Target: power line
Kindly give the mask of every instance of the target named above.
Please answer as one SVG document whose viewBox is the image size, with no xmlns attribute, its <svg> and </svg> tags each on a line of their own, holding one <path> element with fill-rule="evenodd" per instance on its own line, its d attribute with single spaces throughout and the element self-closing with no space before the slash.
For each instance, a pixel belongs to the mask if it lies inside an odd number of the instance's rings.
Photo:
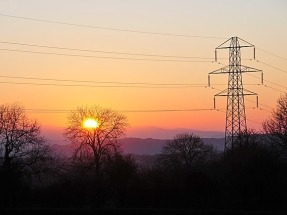
<svg viewBox="0 0 287 215">
<path fill-rule="evenodd" d="M 247 118 L 246 120 L 254 123 L 262 125 L 263 124 L 257 121 L 253 120 Z"/>
<path fill-rule="evenodd" d="M 266 112 L 271 113 L 273 112 L 265 109 L 260 108 L 258 109 Z"/>
<path fill-rule="evenodd" d="M 223 109 L 204 108 L 199 108 L 201 109 L 162 109 L 144 110 L 120 110 L 117 112 L 128 113 L 154 113 L 173 112 L 189 112 L 208 111 L 216 111 L 226 113 Z M 50 114 L 66 114 L 77 110 L 55 109 L 24 109 L 29 113 Z M 259 124 L 263 124 L 259 122 L 253 120 L 247 119 L 248 121 Z M 264 110 L 262 109 L 261 109 L 259 110 Z"/>
<path fill-rule="evenodd" d="M 273 107 L 260 103 L 259 104 L 258 102 L 259 106 L 263 106 L 268 108 L 273 109 Z M 219 92 L 223 91 L 217 88 L 211 87 L 211 89 L 213 89 Z M 245 100 L 250 102 L 255 103 L 257 104 L 257 100 L 256 102 L 252 100 L 246 99 Z M 266 110 L 265 111 L 272 113 L 270 111 Z M 262 110 L 264 109 L 258 108 Z"/>
<path fill-rule="evenodd" d="M 286 92 L 276 88 L 269 86 L 265 84 L 258 84 L 256 85 L 261 85 L 263 86 L 271 89 L 281 93 L 286 93 Z M 268 66 L 276 69 L 281 71 L 285 73 L 287 73 L 287 71 L 281 69 L 266 63 L 264 63 L 258 60 L 255 60 L 256 62 L 261 63 Z M 283 88 L 286 89 L 286 86 L 281 85 L 277 83 L 264 79 L 263 78 L 264 82 L 268 82 L 269 83 Z M 250 75 L 249 76 L 257 78 L 257 79 L 261 79 L 261 77 L 258 77 L 248 73 L 246 73 L 246 75 Z M 273 109 L 273 107 L 267 106 L 269 105 L 259 104 L 260 105 Z M 260 109 L 271 113 L 270 111 L 262 109 L 261 107 Z M 215 89 L 219 91 L 221 91 L 220 89 L 212 88 Z M 246 99 L 247 101 L 251 101 L 251 100 Z M 250 85 L 250 84 L 243 84 L 246 85 Z M 252 85 L 254 84 L 251 84 L 251 86 Z M 253 102 L 256 103 L 253 101 L 251 102 Z"/>
<path fill-rule="evenodd" d="M 255 60 L 256 62 L 261 63 L 268 66 L 276 69 L 282 71 L 282 72 L 287 73 L 287 71 L 281 69 L 266 63 L 264 63 L 258 60 Z M 268 82 L 269 83 L 283 88 L 286 89 L 286 86 L 284 86 L 280 84 L 264 79 L 263 78 L 264 82 Z M 282 93 L 286 93 L 286 92 L 276 88 L 268 86 L 269 85 L 263 84 L 259 84 L 257 85 L 262 85 L 266 87 Z M 263 79 L 260 77 L 258 77 L 248 73 L 245 74 L 255 78 L 259 79 Z M 248 84 L 243 84 L 246 85 L 250 85 Z M 251 60 L 253 60 L 252 58 Z"/>
<path fill-rule="evenodd" d="M 82 87 L 101 88 L 207 88 L 207 86 L 203 85 L 191 85 L 173 86 L 143 86 L 125 85 L 89 85 L 71 84 L 65 84 L 47 83 L 43 83 L 25 82 L 16 82 L 4 81 L 0 81 L 0 84 L 6 84 L 23 85 L 27 85 L 44 86 L 48 86 L 67 87 Z"/>
<path fill-rule="evenodd" d="M 263 50 L 263 49 L 257 47 L 257 49 L 268 54 L 272 55 L 273 56 L 281 59 L 287 61 L 287 58 L 285 58 L 271 52 Z"/>
<path fill-rule="evenodd" d="M 264 82 L 268 82 L 269 83 L 283 88 L 286 89 L 286 86 L 281 85 L 271 81 L 264 79 L 263 78 Z M 261 79 L 261 77 L 257 77 L 257 76 L 246 73 L 248 74 L 245 74 L 255 78 L 260 79 Z M 258 84 L 261 85 L 263 84 Z"/>
<path fill-rule="evenodd" d="M 141 109 L 135 110 L 119 110 L 119 112 L 131 113 L 135 113 L 158 112 L 185 112 L 204 111 L 217 111 L 225 113 L 227 113 L 224 111 L 222 111 L 226 109 L 203 108 L 200 108 L 198 109 L 161 109 L 143 110 L 139 110 Z M 30 113 L 69 113 L 76 110 L 68 109 L 28 109 L 30 108 L 24 110 Z M 255 108 L 266 112 L 272 113 L 272 112 L 262 108 Z M 260 104 L 261 105 L 266 107 L 273 108 L 271 107 L 266 105 Z M 247 101 L 256 103 L 254 101 L 248 100 L 246 99 Z M 252 109 L 254 109 L 253 107 Z"/>
<path fill-rule="evenodd" d="M 263 86 L 274 90 L 278 92 L 285 93 L 287 93 L 279 89 L 269 86 L 265 84 L 259 84 L 257 85 L 262 85 Z M 265 79 L 263 79 L 264 81 L 272 84 L 275 85 L 279 86 L 286 89 L 286 87 L 282 85 L 278 84 L 274 82 L 269 81 Z M 258 77 L 250 74 L 246 74 L 248 75 L 255 78 L 260 79 L 262 79 Z"/>
<path fill-rule="evenodd" d="M 257 121 L 251 120 L 247 118 L 246 120 L 254 123 L 262 125 L 260 124 L 263 124 Z M 216 110 L 225 114 L 226 114 L 226 112 L 222 110 Z"/>
<path fill-rule="evenodd" d="M 286 93 L 286 92 L 276 88 L 269 86 L 265 84 L 258 84 L 256 85 L 261 85 L 263 86 L 271 89 L 281 93 Z M 263 78 L 264 82 L 268 82 L 269 83 L 283 88 L 286 89 L 286 86 L 281 85 L 271 81 L 264 79 Z M 258 60 L 255 60 L 258 62 L 266 65 L 279 70 L 283 72 L 287 73 L 287 71 L 282 70 L 269 64 L 264 63 Z M 259 79 L 263 79 L 260 77 L 258 77 L 248 73 L 245 74 L 255 78 Z M 243 84 L 246 85 L 250 85 L 250 84 Z M 254 84 L 251 84 L 251 86 L 252 85 Z M 251 60 L 253 60 L 252 58 Z"/>
<path fill-rule="evenodd" d="M 270 67 L 282 72 L 287 73 L 287 71 L 279 68 L 271 65 L 258 60 L 255 61 L 257 62 Z"/>
<path fill-rule="evenodd" d="M 287 75 L 287 71 L 274 66 L 267 63 L 261 62 L 263 61 L 256 60 L 256 62 L 257 62 L 270 67 L 282 72 L 286 73 Z M 282 85 L 263 79 L 266 81 L 270 83 L 283 88 L 286 89 L 286 87 Z M 284 91 L 280 90 L 273 87 L 272 87 L 265 85 L 263 86 L 268 87 L 272 89 L 282 93 L 287 93 Z"/>
<path fill-rule="evenodd" d="M 141 110 L 140 109 L 136 110 L 120 110 L 117 112 L 130 113 L 150 113 L 167 112 L 189 112 L 206 111 L 213 111 L 216 109 L 208 108 L 200 108 L 198 109 L 161 109 Z M 57 114 L 69 113 L 77 110 L 69 110 L 51 109 L 24 109 L 29 113 L 59 113 Z"/>
<path fill-rule="evenodd" d="M 75 57 L 94 58 L 106 59 L 123 60 L 144 61 L 148 61 L 171 62 L 176 62 L 195 63 L 200 63 L 204 62 L 205 63 L 210 62 L 208 63 L 213 63 L 213 61 L 201 61 L 199 60 L 195 61 L 185 60 L 167 59 L 159 59 L 137 58 L 119 57 L 98 56 L 88 55 L 70 54 L 59 53 L 53 52 L 46 52 L 32 51 L 13 49 L 9 49 L 1 48 L 0 51 L 20 52 L 23 53 L 42 54 L 47 55 L 64 56 Z"/>
<path fill-rule="evenodd" d="M 203 85 L 197 84 L 184 84 L 180 85 L 180 84 L 173 86 L 168 85 L 166 86 L 161 86 L 153 85 L 155 86 L 133 85 L 90 85 L 70 84 L 64 84 L 48 83 L 44 83 L 24 82 L 18 82 L 4 81 L 0 81 L 0 84 L 4 84 L 21 85 L 28 85 L 43 86 L 47 86 L 66 87 L 81 87 L 100 88 L 148 88 L 161 89 L 180 88 L 210 88 L 206 85 L 202 84 Z M 224 85 L 222 84 L 215 84 L 218 85 Z M 258 84 L 253 84 L 256 85 Z"/>
<path fill-rule="evenodd" d="M 157 86 L 183 86 L 187 87 L 196 86 L 203 87 L 207 87 L 207 85 L 206 84 L 190 83 L 159 83 L 139 82 L 125 82 L 105 81 L 92 81 L 84 80 L 66 79 L 46 78 L 27 77 L 21 76 L 16 76 L 0 75 L 0 78 L 15 79 L 31 80 L 44 81 L 66 82 L 83 83 L 102 84 L 107 84 L 126 85 L 138 85 Z M 223 84 L 213 84 L 218 86 L 221 85 L 225 85 Z M 247 84 L 250 85 L 259 85 L 257 84 Z M 79 85 L 82 86 L 87 86 L 85 85 Z M 91 85 L 86 85 L 89 86 Z"/>
<path fill-rule="evenodd" d="M 203 84 L 198 84 L 184 83 L 186 84 L 180 83 L 157 83 L 139 82 L 120 82 L 102 81 L 94 81 L 82 80 L 68 79 L 64 79 L 46 78 L 40 78 L 30 77 L 18 76 L 14 76 L 0 75 L 0 78 L 17 79 L 32 80 L 47 81 L 66 82 L 84 83 L 103 84 L 108 84 L 127 85 L 140 85 L 163 86 L 207 86 Z"/>
<path fill-rule="evenodd" d="M 273 107 L 260 103 L 259 102 L 259 106 L 263 106 L 268 108 L 273 109 Z M 252 103 L 257 103 L 257 102 L 247 99 L 244 100 L 251 102 Z M 266 110 L 264 111 L 272 113 L 270 111 Z M 265 110 L 263 109 L 259 107 L 260 110 Z"/>
<path fill-rule="evenodd" d="M 266 87 L 274 90 L 281 93 L 287 93 L 283 91 L 275 88 L 273 87 L 267 86 L 269 85 L 263 85 Z"/>
<path fill-rule="evenodd" d="M 108 51 L 96 50 L 84 49 L 72 48 L 55 46 L 51 46 L 35 44 L 21 43 L 16 42 L 0 41 L 0 43 L 14 45 L 26 46 L 30 47 L 45 48 L 61 50 L 75 51 L 86 52 L 100 53 L 109 54 L 127 55 L 138 56 L 152 57 L 171 58 L 175 58 L 194 59 L 212 59 L 214 58 L 205 57 L 201 57 L 185 56 L 167 55 L 148 54 L 138 53 L 122 52 Z"/>
<path fill-rule="evenodd" d="M 103 84 L 109 84 L 128 85 L 147 85 L 156 86 L 160 85 L 167 86 L 187 86 L 194 85 L 205 86 L 204 84 L 200 84 L 182 83 L 157 83 L 139 82 L 121 82 L 103 81 L 94 81 L 69 79 L 65 79 L 47 78 L 42 78 L 30 77 L 18 76 L 14 76 L 0 75 L 0 78 L 17 79 L 32 80 L 47 81 L 66 82 L 84 83 Z"/>
<path fill-rule="evenodd" d="M 258 63 L 261 63 L 265 65 L 278 70 L 282 72 L 287 73 L 287 71 L 284 70 L 279 68 L 263 62 L 258 60 L 254 60 Z M 269 82 L 267 83 L 273 84 L 279 87 L 281 87 L 285 89 L 286 89 L 286 86 L 284 86 L 280 84 L 267 80 L 264 77 L 263 81 L 264 79 L 264 82 Z M 272 89 L 277 91 L 285 93 L 286 92 L 284 92 L 281 90 L 268 86 L 263 84 L 263 85 L 264 86 Z M 262 79 L 254 75 L 252 75 L 248 73 L 245 74 L 255 78 L 260 79 Z M 254 59 L 250 59 L 248 60 L 252 60 Z M 258 85 L 262 85 L 262 84 L 258 84 Z M 243 84 L 246 85 L 248 84 Z M 227 66 L 226 64 L 225 66 Z"/>
<path fill-rule="evenodd" d="M 27 17 L 19 16 L 4 14 L 0 14 L 0 16 L 18 19 L 33 21 L 40 22 L 48 23 L 53 24 L 57 24 L 70 26 L 88 28 L 104 30 L 115 31 L 130 33 L 135 33 L 153 35 L 165 36 L 182 37 L 193 38 L 212 39 L 225 39 L 227 38 L 219 37 L 208 36 L 196 35 L 176 34 L 168 33 L 155 32 L 147 31 L 135 30 L 118 28 L 114 28 L 98 26 L 87 25 L 71 23 L 57 21 L 53 21 L 49 20 L 32 18 Z"/>
<path fill-rule="evenodd" d="M 204 84 L 195 84 L 187 83 L 183 84 L 177 83 L 158 83 L 136 82 L 115 82 L 107 81 L 103 82 L 99 81 L 75 80 L 71 79 L 66 79 L 44 78 L 29 77 L 19 76 L 14 76 L 0 75 L 0 78 L 29 80 L 46 81 L 65 82 L 80 83 L 103 84 L 114 84 L 112 85 L 98 85 L 76 84 L 66 84 L 50 83 L 46 83 L 24 82 L 18 82 L 4 81 L 0 81 L 0 83 L 7 84 L 31 85 L 50 86 L 76 87 L 97 87 L 110 88 L 108 87 L 115 88 L 121 87 L 123 88 L 127 87 L 132 88 L 180 88 L 201 87 L 208 87 Z"/>
</svg>

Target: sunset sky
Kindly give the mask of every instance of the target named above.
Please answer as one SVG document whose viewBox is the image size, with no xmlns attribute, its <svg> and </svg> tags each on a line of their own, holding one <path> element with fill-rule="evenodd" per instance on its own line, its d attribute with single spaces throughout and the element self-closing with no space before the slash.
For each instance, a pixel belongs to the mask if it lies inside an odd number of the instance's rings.
<svg viewBox="0 0 287 215">
<path fill-rule="evenodd" d="M 61 129 L 66 126 L 68 113 L 79 106 L 97 105 L 114 109 L 125 114 L 128 118 L 131 128 L 146 126 L 152 126 L 166 128 L 188 128 L 192 129 L 224 131 L 225 119 L 226 98 L 222 97 L 216 100 L 218 110 L 213 110 L 213 98 L 216 93 L 227 88 L 227 75 L 213 75 L 211 79 L 212 87 L 207 87 L 208 73 L 227 65 L 228 50 L 218 51 L 219 64 L 214 62 L 214 49 L 232 36 L 237 36 L 255 45 L 257 61 L 251 60 L 253 56 L 252 48 L 242 50 L 242 64 L 263 70 L 265 82 L 261 85 L 260 74 L 243 75 L 245 89 L 258 93 L 259 99 L 259 108 L 256 108 L 256 98 L 251 96 L 245 100 L 248 127 L 260 130 L 262 121 L 266 120 L 276 106 L 277 99 L 286 92 L 287 74 L 287 0 L 243 0 L 239 1 L 227 0 L 112 0 L 0 0 L 0 96 L 1 104 L 19 102 L 26 108 L 31 118 L 36 118 L 44 129 Z"/>
</svg>

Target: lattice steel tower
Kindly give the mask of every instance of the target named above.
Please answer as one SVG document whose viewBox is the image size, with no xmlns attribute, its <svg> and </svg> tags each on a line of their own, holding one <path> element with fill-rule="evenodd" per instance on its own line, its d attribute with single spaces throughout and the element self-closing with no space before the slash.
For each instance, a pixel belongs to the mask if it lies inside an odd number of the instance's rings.
<svg viewBox="0 0 287 215">
<path fill-rule="evenodd" d="M 214 109 L 215 107 L 215 96 L 227 96 L 226 120 L 225 135 L 225 150 L 233 150 L 235 145 L 241 145 L 244 140 L 244 135 L 247 131 L 244 96 L 249 95 L 256 95 L 257 101 L 257 107 L 258 105 L 258 97 L 256 93 L 250 91 L 243 88 L 242 73 L 249 72 L 263 72 L 257 69 L 241 65 L 241 48 L 252 47 L 254 48 L 254 60 L 255 58 L 255 46 L 237 37 L 233 37 L 228 40 L 220 45 L 215 49 L 215 61 L 217 61 L 217 49 L 229 49 L 229 65 L 222 68 L 218 70 L 211 72 L 208 77 L 210 87 L 210 74 L 228 74 L 228 88 L 214 96 Z M 244 45 L 240 45 L 239 41 L 240 42 L 245 44 Z M 263 81 L 263 76 L 261 76 L 261 81 Z"/>
</svg>

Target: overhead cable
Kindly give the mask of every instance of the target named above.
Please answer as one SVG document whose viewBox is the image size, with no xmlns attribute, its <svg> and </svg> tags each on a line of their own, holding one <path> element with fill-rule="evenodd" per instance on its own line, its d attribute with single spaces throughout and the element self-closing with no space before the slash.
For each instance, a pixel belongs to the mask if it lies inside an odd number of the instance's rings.
<svg viewBox="0 0 287 215">
<path fill-rule="evenodd" d="M 281 59 L 287 61 L 287 58 L 285 58 L 271 52 L 263 50 L 263 49 L 257 47 L 257 49 L 261 51 L 276 57 Z"/>
<path fill-rule="evenodd" d="M 71 48 L 65 47 L 53 46 L 34 44 L 24 43 L 12 42 L 4 41 L 0 41 L 0 43 L 4 44 L 15 45 L 26 46 L 30 47 L 45 48 L 61 50 L 75 51 L 86 52 L 100 53 L 107 54 L 129 55 L 136 56 L 155 57 L 168 58 L 178 58 L 197 59 L 213 59 L 215 58 L 205 57 L 201 57 L 185 56 L 167 55 L 148 54 L 140 53 L 121 52 L 109 51 L 96 50 L 86 49 Z"/>
<path fill-rule="evenodd" d="M 90 85 L 72 84 L 66 84 L 48 83 L 43 83 L 25 82 L 18 82 L 4 81 L 0 81 L 0 84 L 7 84 L 22 85 L 26 85 L 45 86 L 49 86 L 68 87 L 82 87 L 101 88 L 207 88 L 207 86 L 205 85 L 190 85 L 172 86 L 146 86 L 136 85 L 138 86 L 132 85 Z"/>
<path fill-rule="evenodd" d="M 0 48 L 0 51 L 5 51 L 16 52 L 25 53 L 40 54 L 49 55 L 62 56 L 75 57 L 94 58 L 105 59 L 124 60 L 142 61 L 146 61 L 171 62 L 176 62 L 195 63 L 205 63 L 210 62 L 208 63 L 213 63 L 213 61 L 196 60 L 192 61 L 193 60 L 186 60 L 168 59 L 161 59 L 137 58 L 119 57 L 100 56 L 88 55 L 70 54 L 61 53 L 51 52 L 44 52 L 36 51 L 22 50 L 14 49 Z"/>
<path fill-rule="evenodd" d="M 120 110 L 117 112 L 130 113 L 149 113 L 166 112 L 187 112 L 204 111 L 215 111 L 215 109 L 209 108 L 199 108 L 197 109 L 156 109 L 146 110 L 142 109 L 134 110 Z M 26 109 L 24 110 L 30 113 L 69 113 L 76 110 L 69 110 L 51 109 Z"/>
<path fill-rule="evenodd" d="M 210 36 L 197 35 L 177 34 L 169 33 L 153 32 L 149 31 L 133 30 L 129 29 L 115 28 L 99 26 L 88 25 L 71 23 L 65 22 L 48 20 L 42 19 L 32 18 L 20 16 L 11 15 L 7 14 L 0 14 L 0 16 L 18 19 L 33 21 L 40 22 L 48 23 L 53 24 L 57 24 L 71 26 L 77 27 L 88 28 L 104 30 L 115 31 L 131 33 L 135 33 L 153 35 L 165 36 L 180 37 L 194 38 L 211 39 L 225 39 L 227 38 Z"/>
</svg>

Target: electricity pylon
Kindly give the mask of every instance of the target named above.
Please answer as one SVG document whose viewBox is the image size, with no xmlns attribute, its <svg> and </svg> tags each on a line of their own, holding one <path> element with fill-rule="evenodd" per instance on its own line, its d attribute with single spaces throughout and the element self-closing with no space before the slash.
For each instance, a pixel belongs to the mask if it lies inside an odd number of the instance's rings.
<svg viewBox="0 0 287 215">
<path fill-rule="evenodd" d="M 257 108 L 258 106 L 258 97 L 256 93 L 250 91 L 243 88 L 242 73 L 251 72 L 261 72 L 261 80 L 263 83 L 263 75 L 262 70 L 257 69 L 241 65 L 241 54 L 240 52 L 241 48 L 254 47 L 254 60 L 255 58 L 255 46 L 237 37 L 233 37 L 228 40 L 220 45 L 215 49 L 215 61 L 217 61 L 217 49 L 229 49 L 229 65 L 224 67 L 220 69 L 209 73 L 208 80 L 210 87 L 210 74 L 228 74 L 228 88 L 214 96 L 214 108 L 216 108 L 215 101 L 215 96 L 227 96 L 226 120 L 225 135 L 225 151 L 229 150 L 233 150 L 235 145 L 241 145 L 244 140 L 244 135 L 247 131 L 244 96 L 251 95 L 255 95 L 257 99 Z M 240 45 L 239 41 L 245 44 L 244 45 Z"/>
</svg>

